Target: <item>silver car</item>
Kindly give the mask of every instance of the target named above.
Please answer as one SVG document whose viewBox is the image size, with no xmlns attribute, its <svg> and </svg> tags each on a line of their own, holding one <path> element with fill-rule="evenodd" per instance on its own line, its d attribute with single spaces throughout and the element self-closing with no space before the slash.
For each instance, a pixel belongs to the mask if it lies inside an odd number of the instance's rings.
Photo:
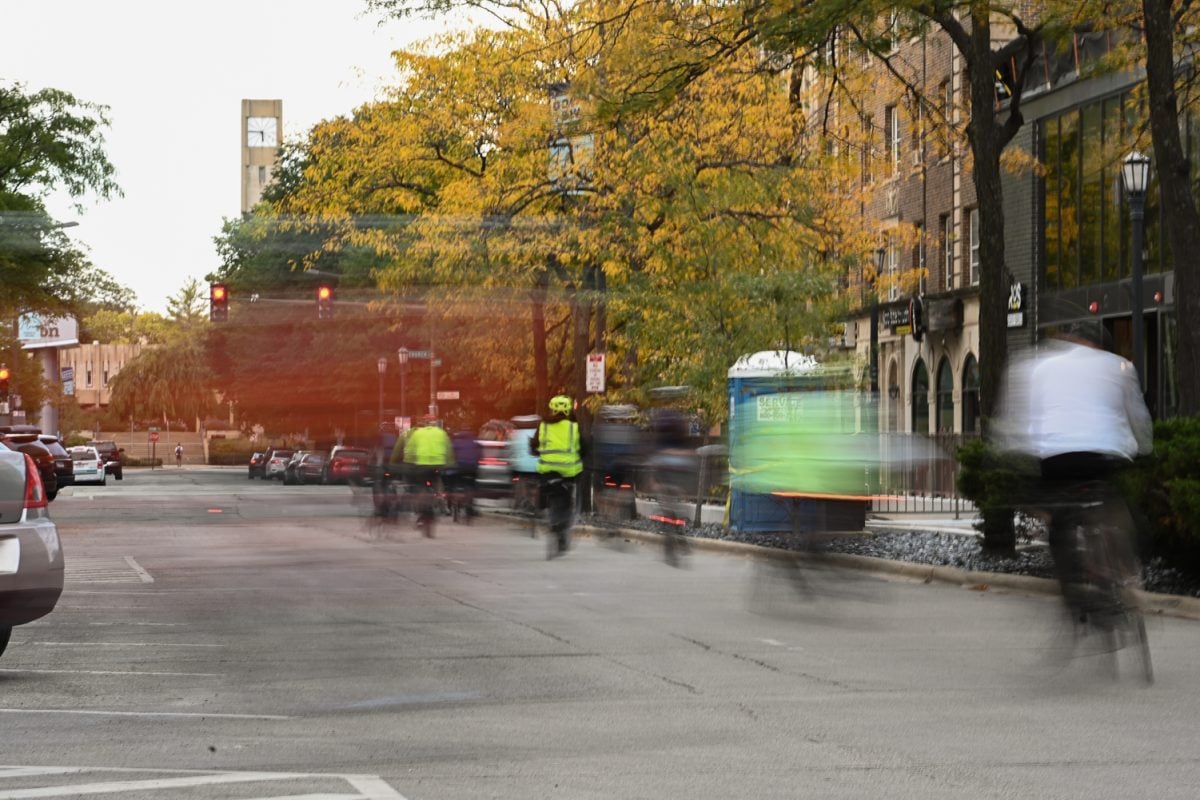
<svg viewBox="0 0 1200 800">
<path fill-rule="evenodd" d="M 49 517 L 46 494 L 38 470 L 30 458 L 23 453 L 0 449 L 0 654 L 7 646 L 13 626 L 32 622 L 53 610 L 63 589 L 64 573 L 63 553 L 56 525 Z"/>
</svg>

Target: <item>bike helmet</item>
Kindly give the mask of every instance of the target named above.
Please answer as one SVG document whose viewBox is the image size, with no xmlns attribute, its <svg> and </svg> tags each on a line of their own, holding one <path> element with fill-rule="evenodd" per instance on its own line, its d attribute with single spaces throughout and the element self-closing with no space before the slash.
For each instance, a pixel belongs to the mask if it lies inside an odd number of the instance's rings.
<svg viewBox="0 0 1200 800">
<path fill-rule="evenodd" d="M 573 406 L 572 399 L 564 395 L 559 395 L 552 398 L 549 402 L 549 409 L 553 412 L 563 414 L 569 414 Z"/>
</svg>

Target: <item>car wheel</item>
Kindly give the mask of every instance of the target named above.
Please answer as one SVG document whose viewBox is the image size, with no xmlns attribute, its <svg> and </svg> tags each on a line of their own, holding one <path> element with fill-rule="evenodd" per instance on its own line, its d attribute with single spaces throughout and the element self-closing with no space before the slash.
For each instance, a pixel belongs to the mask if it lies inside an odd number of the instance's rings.
<svg viewBox="0 0 1200 800">
<path fill-rule="evenodd" d="M 121 471 L 117 471 L 114 475 L 115 479 L 119 481 L 123 480 L 123 472 Z"/>
<path fill-rule="evenodd" d="M 3 654 L 9 642 L 12 631 L 12 626 L 0 626 L 0 654 Z"/>
</svg>

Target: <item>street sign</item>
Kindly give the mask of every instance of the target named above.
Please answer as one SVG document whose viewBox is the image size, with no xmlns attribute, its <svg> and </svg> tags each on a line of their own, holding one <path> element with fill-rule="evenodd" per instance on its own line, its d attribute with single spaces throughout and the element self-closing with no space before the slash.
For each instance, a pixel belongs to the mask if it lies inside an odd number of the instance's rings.
<svg viewBox="0 0 1200 800">
<path fill-rule="evenodd" d="M 409 350 L 407 353 L 408 358 L 413 359 L 429 359 L 433 357 L 432 351 L 426 350 Z"/>
<path fill-rule="evenodd" d="M 74 377 L 74 368 L 69 366 L 61 368 L 61 381 L 65 383 L 68 382 L 73 381 Z"/>
<path fill-rule="evenodd" d="M 460 392 L 457 390 L 440 390 L 436 392 L 436 400 L 460 400 Z"/>
<path fill-rule="evenodd" d="M 605 389 L 605 353 L 589 353 L 587 358 L 585 388 L 588 393 L 603 393 Z"/>
<path fill-rule="evenodd" d="M 152 430 L 149 434 L 149 441 L 152 443 L 156 443 L 159 439 L 159 434 L 157 430 Z"/>
</svg>

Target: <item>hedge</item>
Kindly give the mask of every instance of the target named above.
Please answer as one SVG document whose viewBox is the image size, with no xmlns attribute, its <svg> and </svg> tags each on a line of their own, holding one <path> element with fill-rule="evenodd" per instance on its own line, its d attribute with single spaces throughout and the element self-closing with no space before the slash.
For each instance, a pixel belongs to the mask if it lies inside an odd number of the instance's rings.
<svg viewBox="0 0 1200 800">
<path fill-rule="evenodd" d="M 208 455 L 208 463 L 214 465 L 227 465 L 242 466 L 247 464 L 252 453 L 262 451 L 265 446 L 261 443 L 242 438 L 230 439 L 221 439 L 215 438 L 209 440 Z"/>
</svg>

